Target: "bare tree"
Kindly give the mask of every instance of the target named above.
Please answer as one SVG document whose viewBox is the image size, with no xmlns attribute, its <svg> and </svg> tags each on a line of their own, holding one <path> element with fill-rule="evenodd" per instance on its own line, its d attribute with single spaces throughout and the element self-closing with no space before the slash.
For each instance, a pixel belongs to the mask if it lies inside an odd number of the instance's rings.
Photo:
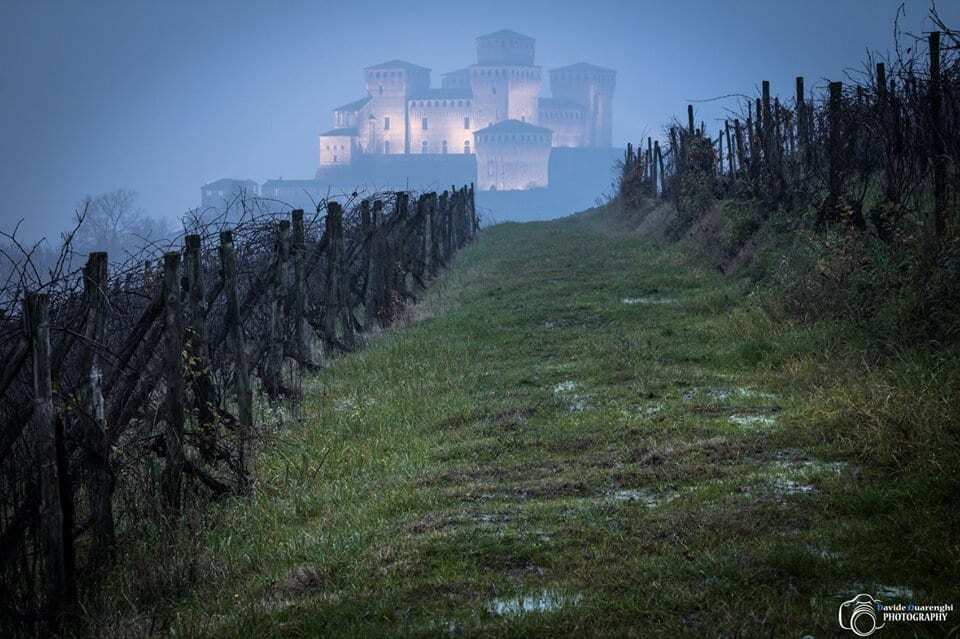
<svg viewBox="0 0 960 639">
<path fill-rule="evenodd" d="M 86 218 L 75 241 L 75 250 L 79 253 L 102 251 L 115 255 L 123 255 L 170 235 L 172 230 L 164 220 L 148 216 L 143 208 L 137 205 L 137 192 L 124 189 L 119 189 L 93 197 L 87 197 L 79 208 L 87 210 Z"/>
</svg>

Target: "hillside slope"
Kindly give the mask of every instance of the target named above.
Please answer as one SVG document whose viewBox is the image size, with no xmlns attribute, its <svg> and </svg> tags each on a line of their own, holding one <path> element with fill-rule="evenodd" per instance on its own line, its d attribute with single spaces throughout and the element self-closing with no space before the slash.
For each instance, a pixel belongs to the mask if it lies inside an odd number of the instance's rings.
<svg viewBox="0 0 960 639">
<path fill-rule="evenodd" d="M 195 540 L 192 569 L 204 577 L 194 596 L 155 603 L 178 636 L 244 637 L 611 636 L 834 636 L 839 603 L 863 591 L 889 601 L 958 602 L 956 519 L 927 504 L 922 488 L 857 454 L 858 424 L 851 424 L 847 392 L 871 373 L 852 369 L 840 355 L 841 338 L 829 327 L 774 323 L 765 316 L 755 295 L 719 275 L 692 268 L 674 253 L 651 247 L 630 234 L 611 231 L 595 212 L 553 222 L 499 225 L 485 231 L 413 313 L 420 319 L 310 379 L 304 425 L 288 431 L 261 458 L 256 496 L 218 513 Z M 109 631 L 134 634 L 145 629 L 121 609 Z M 886 636 L 944 628 L 904 624 L 883 629 Z"/>
</svg>

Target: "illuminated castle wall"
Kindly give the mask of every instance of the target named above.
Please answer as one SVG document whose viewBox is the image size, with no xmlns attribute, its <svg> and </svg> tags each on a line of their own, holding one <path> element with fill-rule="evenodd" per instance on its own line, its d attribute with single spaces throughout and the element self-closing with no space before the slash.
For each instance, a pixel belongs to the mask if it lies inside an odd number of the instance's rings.
<svg viewBox="0 0 960 639">
<path fill-rule="evenodd" d="M 336 167 L 351 166 L 360 155 L 477 154 L 477 182 L 480 189 L 513 190 L 547 186 L 550 147 L 595 148 L 612 146 L 612 101 L 616 72 L 584 63 L 549 71 L 554 98 L 542 97 L 543 71 L 535 63 L 535 39 L 507 30 L 477 37 L 477 64 L 442 75 L 440 88 L 431 88 L 430 69 L 397 59 L 364 69 L 367 96 L 333 110 L 335 128 L 319 135 L 318 178 Z M 548 143 L 544 153 L 544 134 Z M 507 122 L 507 127 L 492 128 Z"/>
</svg>

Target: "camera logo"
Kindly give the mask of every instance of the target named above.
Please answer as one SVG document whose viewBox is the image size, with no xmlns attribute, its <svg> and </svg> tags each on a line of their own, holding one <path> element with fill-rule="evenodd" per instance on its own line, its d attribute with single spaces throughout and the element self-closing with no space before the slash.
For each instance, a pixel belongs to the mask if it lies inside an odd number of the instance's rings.
<svg viewBox="0 0 960 639">
<path fill-rule="evenodd" d="M 871 635 L 878 629 L 885 625 L 881 620 L 878 624 L 878 607 L 883 604 L 868 594 L 860 594 L 840 605 L 838 616 L 839 624 L 842 629 L 850 630 L 859 637 L 867 637 Z"/>
</svg>

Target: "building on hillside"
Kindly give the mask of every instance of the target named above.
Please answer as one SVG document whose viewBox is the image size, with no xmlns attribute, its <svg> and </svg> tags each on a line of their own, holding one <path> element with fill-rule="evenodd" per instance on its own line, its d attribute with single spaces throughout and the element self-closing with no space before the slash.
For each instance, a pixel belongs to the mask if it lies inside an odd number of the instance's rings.
<svg viewBox="0 0 960 639">
<path fill-rule="evenodd" d="M 478 144 L 485 144 L 488 155 L 477 159 L 477 188 L 522 189 L 545 185 L 550 181 L 543 155 L 543 130 L 548 131 L 547 161 L 552 147 L 581 148 L 609 148 L 612 143 L 612 103 L 616 72 L 584 62 L 549 71 L 552 98 L 543 96 L 543 70 L 535 64 L 535 39 L 507 29 L 476 38 L 476 64 L 441 75 L 441 87 L 431 88 L 430 69 L 397 59 L 364 68 L 366 96 L 333 110 L 333 129 L 319 134 L 318 179 L 355 164 L 365 156 L 470 155 L 478 151 Z M 515 152 L 511 159 L 502 151 L 505 143 Z M 509 123 L 502 129 L 491 128 L 502 123 Z M 484 143 L 476 136 L 483 131 Z"/>
<path fill-rule="evenodd" d="M 201 207 L 223 209 L 240 199 L 257 197 L 261 194 L 258 183 L 252 180 L 225 178 L 204 184 L 201 188 Z"/>
</svg>

